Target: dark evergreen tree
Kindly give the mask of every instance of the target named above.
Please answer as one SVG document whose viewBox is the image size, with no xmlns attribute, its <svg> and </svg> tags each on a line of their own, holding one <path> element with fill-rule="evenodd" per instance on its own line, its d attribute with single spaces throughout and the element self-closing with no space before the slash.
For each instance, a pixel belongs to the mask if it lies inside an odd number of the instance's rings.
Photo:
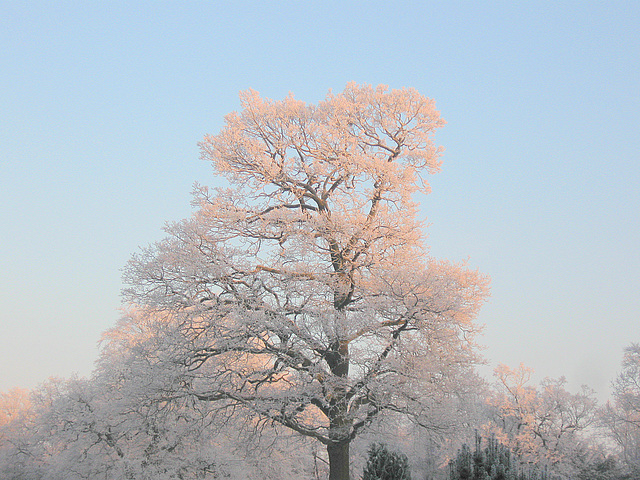
<svg viewBox="0 0 640 480">
<path fill-rule="evenodd" d="M 493 437 L 486 440 L 486 448 L 482 448 L 483 442 L 481 436 L 476 433 L 475 446 L 475 451 L 472 453 L 468 445 L 464 444 L 459 451 L 455 459 L 450 462 L 450 480 L 547 480 L 546 470 L 534 465 L 528 465 L 524 468 L 520 467 L 518 462 L 509 449 L 500 443 Z"/>
<path fill-rule="evenodd" d="M 456 459 L 450 463 L 451 472 L 450 476 L 451 480 L 472 480 L 474 471 L 474 458 L 468 445 L 463 444 L 457 455 Z"/>
<path fill-rule="evenodd" d="M 375 443 L 369 448 L 368 455 L 368 460 L 363 472 L 362 480 L 411 480 L 410 469 L 408 462 L 407 456 L 403 454 L 389 451 L 385 445 L 380 443 Z"/>
</svg>

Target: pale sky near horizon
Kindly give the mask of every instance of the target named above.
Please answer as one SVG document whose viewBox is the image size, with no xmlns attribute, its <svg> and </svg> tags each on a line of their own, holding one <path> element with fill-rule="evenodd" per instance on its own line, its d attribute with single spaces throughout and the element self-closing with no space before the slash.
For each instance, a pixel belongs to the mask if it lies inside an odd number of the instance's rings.
<svg viewBox="0 0 640 480">
<path fill-rule="evenodd" d="M 533 367 L 537 378 L 566 376 L 572 388 L 588 383 L 605 400 L 627 344 L 640 340 L 640 2 L 532 1 L 345 2 L 328 0 L 303 2 L 0 2 L 0 392 L 15 386 L 32 388 L 51 376 L 89 375 L 101 333 L 117 321 L 122 268 L 133 252 L 163 237 L 162 224 L 189 216 L 192 183 L 217 185 L 210 166 L 198 159 L 197 143 L 207 133 L 218 133 L 225 114 L 239 108 L 238 91 L 250 88 L 277 100 L 292 92 L 297 98 L 314 104 L 330 90 L 341 91 L 347 82 L 413 87 L 434 100 L 447 124 L 435 138 L 446 148 L 442 172 L 430 178 L 433 192 L 421 200 L 432 256 L 467 262 L 492 278 L 492 297 L 477 320 L 487 326 L 481 341 L 490 368 L 500 363 Z"/>
</svg>

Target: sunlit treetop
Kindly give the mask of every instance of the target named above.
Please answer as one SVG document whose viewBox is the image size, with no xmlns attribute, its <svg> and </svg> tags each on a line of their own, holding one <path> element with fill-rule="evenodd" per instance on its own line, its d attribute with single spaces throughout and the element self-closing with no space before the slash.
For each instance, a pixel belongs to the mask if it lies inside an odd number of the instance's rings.
<svg viewBox="0 0 640 480">
<path fill-rule="evenodd" d="M 407 194 L 419 189 L 427 192 L 429 188 L 422 174 L 439 171 L 441 149 L 435 146 L 432 139 L 433 132 L 444 124 L 435 108 L 435 103 L 412 89 L 389 90 L 386 86 L 374 87 L 349 83 L 343 92 L 337 94 L 329 93 L 324 101 L 314 105 L 297 100 L 291 95 L 281 101 L 264 100 L 253 90 L 241 92 L 242 112 L 226 115 L 226 126 L 218 136 L 207 136 L 201 144 L 203 158 L 211 160 L 218 171 L 225 174 L 234 186 L 246 185 L 258 191 L 269 186 L 310 203 L 306 208 L 322 208 L 329 199 L 344 194 L 351 196 L 354 188 L 383 182 L 387 190 L 398 190 L 398 194 Z"/>
</svg>

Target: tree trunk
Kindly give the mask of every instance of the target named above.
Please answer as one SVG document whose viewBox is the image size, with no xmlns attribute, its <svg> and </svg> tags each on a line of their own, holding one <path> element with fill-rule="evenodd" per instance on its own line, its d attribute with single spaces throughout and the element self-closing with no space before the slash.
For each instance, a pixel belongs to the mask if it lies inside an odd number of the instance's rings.
<svg viewBox="0 0 640 480">
<path fill-rule="evenodd" d="M 349 442 L 347 441 L 341 443 L 329 445 L 327 447 L 329 462 L 329 480 L 350 480 Z"/>
<path fill-rule="evenodd" d="M 330 426 L 329 437 L 334 441 L 327 446 L 329 461 L 329 480 L 350 480 L 350 460 L 349 449 L 350 443 L 347 416 L 346 382 L 348 377 L 350 364 L 349 357 L 349 343 L 339 338 L 331 344 L 329 351 L 325 353 L 325 358 L 332 374 L 340 380 L 333 388 L 329 402 L 330 407 L 328 414 Z M 339 314 L 344 316 L 344 312 L 339 311 Z M 340 302 L 335 299 L 335 303 Z"/>
</svg>

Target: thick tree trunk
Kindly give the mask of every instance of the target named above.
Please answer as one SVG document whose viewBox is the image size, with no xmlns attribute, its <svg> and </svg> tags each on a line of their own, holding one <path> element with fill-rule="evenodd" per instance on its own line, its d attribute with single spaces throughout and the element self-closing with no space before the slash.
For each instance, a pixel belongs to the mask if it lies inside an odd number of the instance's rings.
<svg viewBox="0 0 640 480">
<path fill-rule="evenodd" d="M 329 480 L 350 480 L 349 441 L 327 446 L 329 461 Z"/>
<path fill-rule="evenodd" d="M 345 397 L 346 391 L 345 385 L 339 384 L 335 386 L 329 401 L 330 407 L 329 411 L 330 431 L 329 436 L 333 439 L 333 443 L 327 445 L 329 460 L 329 480 L 349 480 L 349 468 L 350 464 L 349 451 L 349 423 L 347 419 L 347 401 Z M 336 342 L 331 352 L 327 354 L 327 361 L 333 374 L 346 380 L 349 370 L 349 351 L 347 342 Z"/>
<path fill-rule="evenodd" d="M 329 480 L 350 480 L 350 454 L 349 450 L 350 442 L 348 438 L 349 427 L 347 417 L 346 381 L 348 377 L 350 364 L 349 357 L 349 345 L 347 341 L 337 338 L 330 346 L 329 351 L 325 353 L 325 358 L 332 374 L 344 381 L 334 385 L 329 400 L 330 407 L 328 414 L 330 425 L 329 437 L 334 441 L 326 446 L 329 459 Z M 342 309 L 345 300 L 336 293 L 334 301 L 338 314 L 344 316 Z"/>
</svg>

